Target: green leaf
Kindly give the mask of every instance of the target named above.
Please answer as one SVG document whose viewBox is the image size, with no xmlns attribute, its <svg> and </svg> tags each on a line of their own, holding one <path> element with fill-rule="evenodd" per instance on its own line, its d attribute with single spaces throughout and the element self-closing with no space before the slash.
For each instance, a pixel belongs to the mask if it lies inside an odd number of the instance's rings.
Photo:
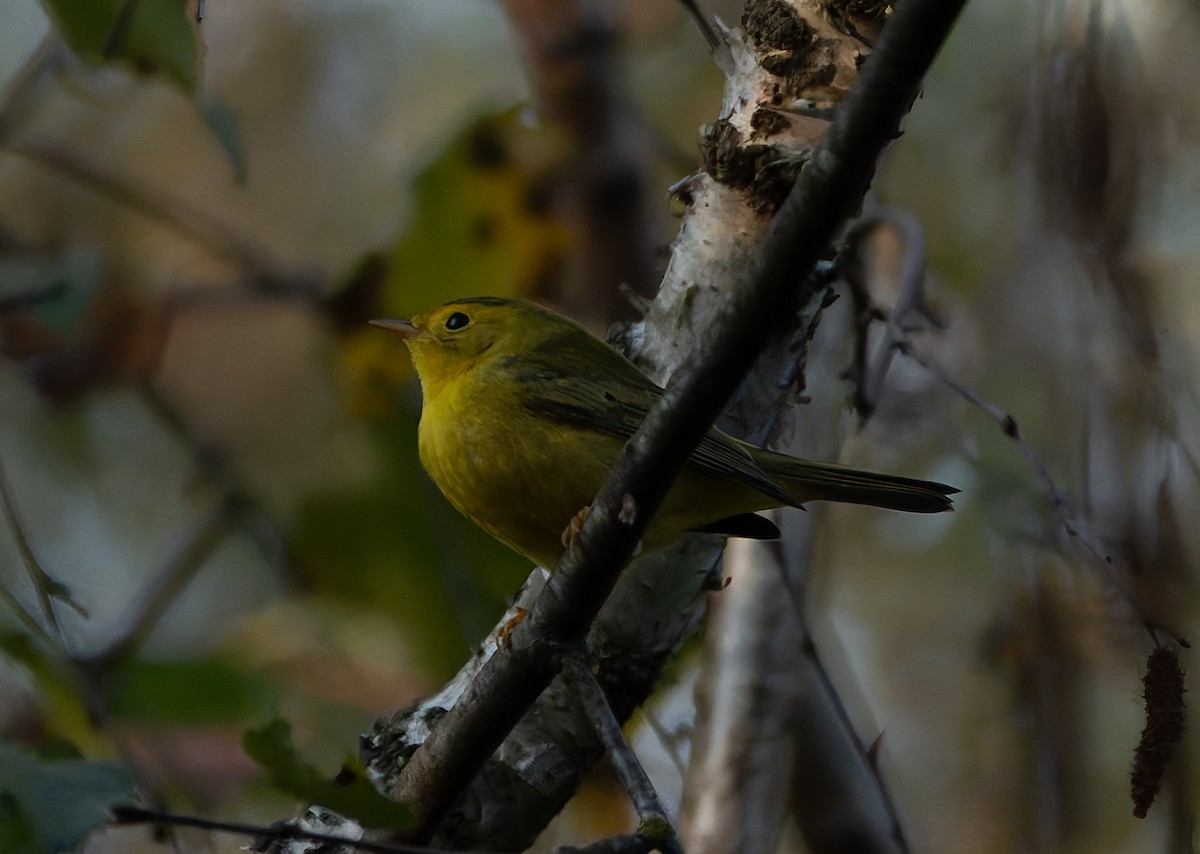
<svg viewBox="0 0 1200 854">
<path fill-rule="evenodd" d="M 349 759 L 334 779 L 327 778 L 300 757 L 293 744 L 290 723 L 277 719 L 258 729 L 248 730 L 243 737 L 243 747 L 247 754 L 262 766 L 274 786 L 308 803 L 318 804 L 355 819 L 367 827 L 394 830 L 405 829 L 413 824 L 413 816 L 407 808 L 382 796 L 369 782 L 361 765 L 357 760 Z"/>
<path fill-rule="evenodd" d="M 84 58 L 97 62 L 115 60 L 126 62 L 140 72 L 161 74 L 191 94 L 195 93 L 200 76 L 200 52 L 196 29 L 186 4 L 180 0 L 41 0 L 43 6 L 58 31 L 73 51 Z"/>
<path fill-rule="evenodd" d="M 94 828 L 107 820 L 111 806 L 134 799 L 134 783 L 131 775 L 124 767 L 112 762 L 75 759 L 65 760 L 46 760 L 26 753 L 10 743 L 0 743 L 0 850 L 7 852 L 53 854 L 75 849 Z"/>
</svg>

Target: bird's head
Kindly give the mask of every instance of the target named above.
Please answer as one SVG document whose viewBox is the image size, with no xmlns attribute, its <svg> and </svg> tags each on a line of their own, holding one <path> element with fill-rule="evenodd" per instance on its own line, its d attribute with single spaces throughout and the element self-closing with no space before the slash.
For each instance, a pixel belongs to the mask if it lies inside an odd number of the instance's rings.
<svg viewBox="0 0 1200 854">
<path fill-rule="evenodd" d="M 456 300 L 415 316 L 408 320 L 372 320 L 373 324 L 399 333 L 407 344 L 426 399 L 430 400 L 450 382 L 466 373 L 488 355 L 513 355 L 537 346 L 548 327 L 557 329 L 557 316 L 533 304 L 521 301 L 489 297 L 478 297 Z"/>
</svg>

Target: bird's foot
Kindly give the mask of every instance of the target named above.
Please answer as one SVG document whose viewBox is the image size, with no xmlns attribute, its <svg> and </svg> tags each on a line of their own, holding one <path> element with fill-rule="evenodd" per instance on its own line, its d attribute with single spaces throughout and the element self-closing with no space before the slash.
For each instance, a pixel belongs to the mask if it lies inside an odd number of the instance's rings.
<svg viewBox="0 0 1200 854">
<path fill-rule="evenodd" d="M 506 620 L 497 632 L 498 636 L 498 646 L 505 651 L 510 651 L 512 647 L 512 635 L 520 624 L 524 621 L 528 614 L 528 610 L 519 606 L 514 608 L 514 612 L 513 616 Z"/>
<path fill-rule="evenodd" d="M 585 505 L 570 521 L 564 530 L 561 537 L 561 542 L 564 548 L 568 548 L 578 537 L 583 525 L 587 518 L 591 509 L 591 505 Z"/>
</svg>

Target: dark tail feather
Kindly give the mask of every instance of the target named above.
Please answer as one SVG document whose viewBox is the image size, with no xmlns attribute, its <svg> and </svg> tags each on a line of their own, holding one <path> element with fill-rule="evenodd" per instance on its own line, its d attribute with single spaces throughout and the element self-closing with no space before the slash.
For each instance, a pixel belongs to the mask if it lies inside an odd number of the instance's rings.
<svg viewBox="0 0 1200 854">
<path fill-rule="evenodd" d="M 780 538 L 780 532 L 777 526 L 770 520 L 754 513 L 746 513 L 725 518 L 696 529 L 694 533 L 711 533 L 756 540 L 773 540 Z"/>
<path fill-rule="evenodd" d="M 755 459 L 779 485 L 800 502 L 812 500 L 827 500 L 867 505 L 908 512 L 934 513 L 953 510 L 950 496 L 960 490 L 944 484 L 861 470 L 833 464 L 804 461 L 769 452 L 760 457 L 758 452 Z"/>
</svg>

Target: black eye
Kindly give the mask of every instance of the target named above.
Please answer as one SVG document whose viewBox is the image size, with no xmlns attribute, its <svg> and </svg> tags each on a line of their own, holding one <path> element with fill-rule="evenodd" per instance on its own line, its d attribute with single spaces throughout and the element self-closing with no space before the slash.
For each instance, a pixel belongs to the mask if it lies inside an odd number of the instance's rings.
<svg viewBox="0 0 1200 854">
<path fill-rule="evenodd" d="M 465 328 L 470 322 L 470 318 L 465 314 L 461 312 L 454 312 L 445 321 L 445 328 L 450 331 L 456 331 Z"/>
</svg>

